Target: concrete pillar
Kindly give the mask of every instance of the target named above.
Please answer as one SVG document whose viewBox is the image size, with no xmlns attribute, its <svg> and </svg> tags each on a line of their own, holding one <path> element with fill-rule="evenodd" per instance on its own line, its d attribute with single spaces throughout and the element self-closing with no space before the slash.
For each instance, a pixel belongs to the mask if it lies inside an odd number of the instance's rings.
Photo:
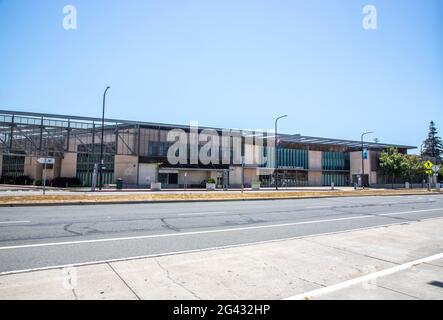
<svg viewBox="0 0 443 320">
<path fill-rule="evenodd" d="M 123 179 L 125 184 L 131 184 L 136 185 L 137 183 L 138 175 L 137 177 L 138 156 L 120 155 L 116 155 L 115 158 L 114 169 L 114 173 L 115 179 L 119 179 L 119 178 Z"/>
<path fill-rule="evenodd" d="M 158 165 L 156 164 L 151 164 L 143 163 L 139 165 L 139 184 L 143 186 L 145 186 L 151 183 L 157 182 L 158 178 Z"/>
<path fill-rule="evenodd" d="M 362 152 L 360 151 L 350 152 L 350 166 L 351 180 L 353 175 L 358 175 L 362 174 Z M 370 160 L 372 155 L 372 151 L 368 151 L 368 158 L 364 160 L 364 168 L 365 176 L 366 174 L 369 178 L 369 183 L 371 184 L 376 183 L 376 173 L 372 175 L 371 162 Z"/>
<path fill-rule="evenodd" d="M 38 159 L 34 157 L 30 157 L 26 156 L 25 158 L 24 167 L 24 175 L 29 177 L 34 180 L 41 180 L 42 178 L 42 173 L 43 169 L 42 165 L 37 162 Z"/>
<path fill-rule="evenodd" d="M 322 152 L 320 151 L 311 151 L 310 149 L 309 154 L 309 163 L 308 182 L 309 186 L 322 186 Z"/>
<path fill-rule="evenodd" d="M 236 187 L 240 187 L 242 182 L 242 170 L 241 166 L 232 166 L 230 167 L 229 176 L 229 181 L 231 186 Z"/>
<path fill-rule="evenodd" d="M 76 173 L 77 167 L 77 154 L 75 153 L 66 153 L 65 152 L 64 157 L 61 161 L 61 167 L 60 176 L 65 178 L 69 178 L 76 177 L 77 171 Z"/>
</svg>

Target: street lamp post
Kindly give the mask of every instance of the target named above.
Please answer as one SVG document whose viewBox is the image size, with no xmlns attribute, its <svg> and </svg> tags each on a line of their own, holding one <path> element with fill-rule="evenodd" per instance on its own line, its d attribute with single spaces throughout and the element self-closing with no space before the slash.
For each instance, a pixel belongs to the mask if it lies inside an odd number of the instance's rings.
<svg viewBox="0 0 443 320">
<path fill-rule="evenodd" d="M 277 118 L 276 117 L 275 124 L 275 189 L 278 190 L 278 120 L 288 117 L 288 115 L 284 115 Z"/>
<path fill-rule="evenodd" d="M 366 132 L 361 135 L 361 139 L 362 155 L 362 168 L 361 185 L 363 190 L 364 188 L 364 181 L 363 181 L 365 173 L 364 170 L 364 140 L 363 140 L 365 135 L 372 134 L 375 132 Z"/>
<path fill-rule="evenodd" d="M 105 89 L 104 93 L 103 98 L 102 121 L 101 126 L 101 138 L 100 157 L 100 163 L 99 186 L 99 190 L 102 190 L 103 184 L 103 169 L 104 163 L 103 159 L 104 139 L 104 122 L 105 110 L 106 96 L 107 92 L 110 88 L 109 86 Z"/>
</svg>

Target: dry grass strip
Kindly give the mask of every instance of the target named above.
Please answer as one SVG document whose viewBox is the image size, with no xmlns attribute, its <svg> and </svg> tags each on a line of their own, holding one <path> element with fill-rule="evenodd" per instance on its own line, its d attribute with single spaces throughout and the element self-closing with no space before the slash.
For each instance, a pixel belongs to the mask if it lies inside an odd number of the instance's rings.
<svg viewBox="0 0 443 320">
<path fill-rule="evenodd" d="M 306 198 L 338 197 L 357 196 L 378 196 L 401 195 L 422 195 L 437 194 L 437 192 L 430 192 L 420 189 L 414 190 L 370 190 L 348 191 L 287 191 L 271 192 L 263 191 L 242 193 L 238 191 L 234 192 L 202 192 L 164 193 L 128 194 L 108 195 L 93 194 L 87 195 L 49 195 L 45 196 L 35 195 L 5 196 L 0 196 L 0 205 L 35 204 L 64 204 L 113 203 L 120 202 L 124 203 L 131 202 L 140 202 L 189 201 L 206 201 L 229 200 L 291 199 Z"/>
</svg>

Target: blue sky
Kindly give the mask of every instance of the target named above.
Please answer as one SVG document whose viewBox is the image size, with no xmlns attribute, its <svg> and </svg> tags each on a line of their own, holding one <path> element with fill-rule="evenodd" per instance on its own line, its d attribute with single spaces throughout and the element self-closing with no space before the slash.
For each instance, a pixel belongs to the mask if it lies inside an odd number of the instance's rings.
<svg viewBox="0 0 443 320">
<path fill-rule="evenodd" d="M 95 1 L 75 0 L 0 0 L 0 109 L 92 116 L 100 116 L 102 92 L 110 84 L 107 116 L 113 118 L 186 124 L 193 120 L 199 121 L 200 125 L 237 128 L 272 128 L 275 116 L 287 113 L 290 117 L 281 121 L 280 126 L 283 132 L 358 140 L 363 130 L 377 132 L 370 139 L 377 137 L 382 142 L 419 145 L 426 135 L 429 121 L 433 119 L 443 135 L 443 0 L 382 1 L 368 0 L 313 1 L 215 0 L 133 0 Z M 370 31 L 362 29 L 362 7 L 367 4 L 375 5 L 378 11 L 378 30 Z M 76 5 L 78 13 L 78 30 L 63 30 L 63 7 L 68 4 Z"/>
</svg>

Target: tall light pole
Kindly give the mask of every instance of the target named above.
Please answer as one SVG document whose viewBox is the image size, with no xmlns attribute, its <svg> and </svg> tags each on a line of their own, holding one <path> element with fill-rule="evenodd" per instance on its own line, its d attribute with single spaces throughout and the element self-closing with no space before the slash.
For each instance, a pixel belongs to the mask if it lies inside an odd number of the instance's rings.
<svg viewBox="0 0 443 320">
<path fill-rule="evenodd" d="M 104 93 L 103 98 L 102 121 L 101 126 L 101 138 L 100 157 L 100 165 L 99 186 L 99 190 L 102 190 L 103 184 L 103 169 L 104 163 L 103 159 L 104 139 L 104 122 L 105 110 L 106 96 L 107 92 L 110 88 L 109 86 L 105 89 Z"/>
<path fill-rule="evenodd" d="M 364 188 L 364 180 L 363 182 L 364 174 L 365 174 L 364 171 L 364 140 L 363 140 L 365 135 L 372 134 L 375 132 L 366 132 L 361 135 L 361 139 L 362 155 L 362 171 L 361 182 L 363 190 Z"/>
<path fill-rule="evenodd" d="M 284 115 L 277 118 L 276 117 L 275 124 L 275 189 L 278 190 L 278 139 L 278 122 L 280 119 L 288 117 L 288 115 Z"/>
</svg>

